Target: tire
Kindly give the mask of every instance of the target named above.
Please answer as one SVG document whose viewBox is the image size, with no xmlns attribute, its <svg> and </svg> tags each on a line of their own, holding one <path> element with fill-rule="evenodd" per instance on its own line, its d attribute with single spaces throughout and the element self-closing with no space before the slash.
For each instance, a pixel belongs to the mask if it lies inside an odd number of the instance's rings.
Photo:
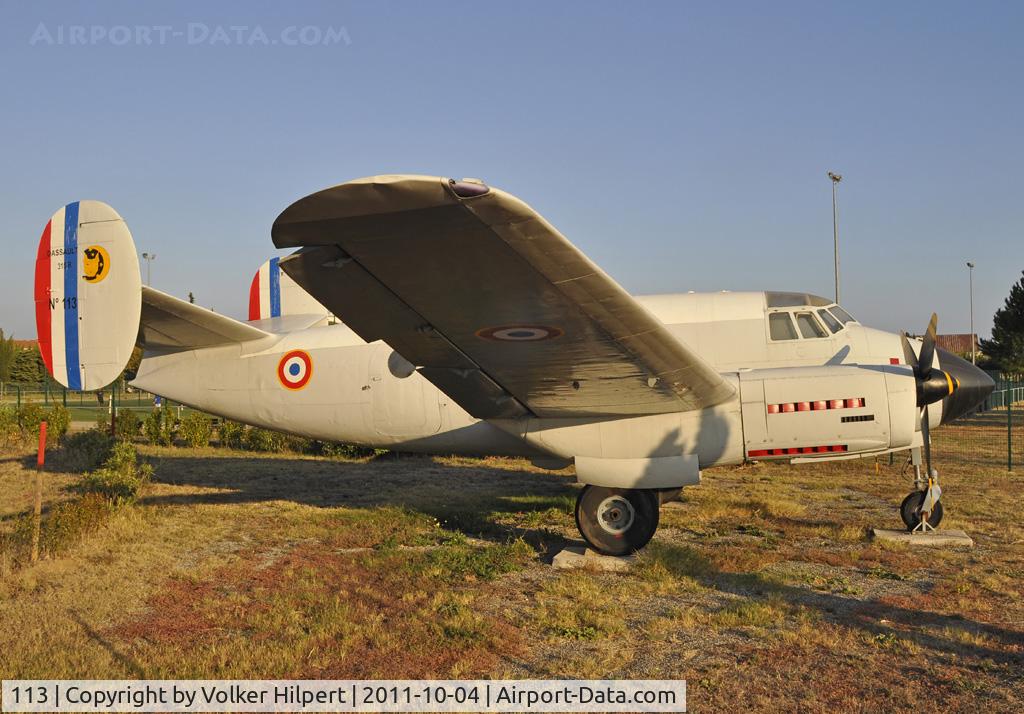
<svg viewBox="0 0 1024 714">
<path fill-rule="evenodd" d="M 656 491 L 650 490 L 609 488 L 587 485 L 580 493 L 577 499 L 575 513 L 577 527 L 587 544 L 595 550 L 605 555 L 620 556 L 630 554 L 644 547 L 654 535 L 659 521 L 659 498 Z"/>
<path fill-rule="evenodd" d="M 926 491 L 916 491 L 909 494 L 903 501 L 900 507 L 900 515 L 908 531 L 913 531 L 920 523 L 922 519 L 919 510 L 924 501 Z M 928 524 L 933 528 L 937 528 L 943 517 L 943 507 L 941 499 L 934 507 L 928 520 Z"/>
</svg>

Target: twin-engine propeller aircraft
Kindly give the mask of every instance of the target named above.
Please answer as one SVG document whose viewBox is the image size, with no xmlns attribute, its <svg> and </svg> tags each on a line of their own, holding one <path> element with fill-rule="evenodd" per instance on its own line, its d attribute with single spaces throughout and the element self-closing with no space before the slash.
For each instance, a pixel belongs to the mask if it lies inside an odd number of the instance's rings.
<svg viewBox="0 0 1024 714">
<path fill-rule="evenodd" d="M 660 503 L 700 480 L 702 468 L 766 459 L 808 463 L 910 450 L 916 485 L 900 509 L 910 530 L 937 526 L 942 514 L 937 473 L 930 465 L 929 426 L 943 424 L 976 407 L 995 386 L 986 374 L 935 345 L 935 316 L 922 342 L 863 326 L 832 301 L 800 292 L 722 293 L 631 296 L 524 202 L 477 180 L 401 175 L 361 179 L 319 191 L 290 205 L 272 225 L 273 244 L 295 252 L 261 266 L 250 288 L 248 322 L 237 321 L 142 285 L 134 243 L 122 218 L 104 202 L 73 202 L 55 213 L 43 232 L 36 264 L 36 318 L 43 359 L 52 376 L 71 389 L 101 389 L 120 375 L 136 343 L 145 351 L 134 385 L 220 416 L 309 437 L 417 452 L 527 456 L 553 469 L 574 463 L 580 490 L 575 520 L 586 542 L 602 553 L 623 554 L 644 547 L 657 529 Z"/>
</svg>

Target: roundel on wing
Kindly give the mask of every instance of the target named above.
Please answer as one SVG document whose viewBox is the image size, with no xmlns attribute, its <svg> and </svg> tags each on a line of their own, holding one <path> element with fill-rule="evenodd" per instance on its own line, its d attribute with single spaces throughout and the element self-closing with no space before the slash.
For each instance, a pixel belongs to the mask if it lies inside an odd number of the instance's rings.
<svg viewBox="0 0 1024 714">
<path fill-rule="evenodd" d="M 277 375 L 282 386 L 290 390 L 298 390 L 304 388 L 312 377 L 313 367 L 310 355 L 302 350 L 294 350 L 285 354 L 279 361 L 277 369 Z"/>
<path fill-rule="evenodd" d="M 554 339 L 563 335 L 563 330 L 557 327 L 541 325 L 503 325 L 479 330 L 475 333 L 479 338 L 496 341 L 513 342 L 530 342 Z"/>
</svg>

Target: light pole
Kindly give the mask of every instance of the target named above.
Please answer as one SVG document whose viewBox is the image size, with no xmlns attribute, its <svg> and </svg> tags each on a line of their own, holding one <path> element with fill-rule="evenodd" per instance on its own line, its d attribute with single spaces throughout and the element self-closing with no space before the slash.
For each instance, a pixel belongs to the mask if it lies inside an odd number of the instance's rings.
<svg viewBox="0 0 1024 714">
<path fill-rule="evenodd" d="M 146 281 L 147 287 L 151 282 L 151 262 L 156 259 L 156 255 L 147 252 L 143 252 L 141 257 L 146 261 L 147 271 L 146 269 L 147 277 Z"/>
<path fill-rule="evenodd" d="M 970 306 L 970 338 L 972 342 L 971 357 L 972 355 L 972 364 L 976 364 L 976 344 L 974 331 L 973 312 L 973 270 L 975 266 L 973 262 L 968 261 L 966 264 L 969 269 L 969 284 Z"/>
<path fill-rule="evenodd" d="M 837 198 L 837 185 L 842 179 L 842 175 L 829 171 L 827 174 L 832 182 L 833 223 L 834 235 L 834 268 L 835 290 L 835 301 L 838 305 L 840 301 L 839 255 L 838 248 Z"/>
</svg>

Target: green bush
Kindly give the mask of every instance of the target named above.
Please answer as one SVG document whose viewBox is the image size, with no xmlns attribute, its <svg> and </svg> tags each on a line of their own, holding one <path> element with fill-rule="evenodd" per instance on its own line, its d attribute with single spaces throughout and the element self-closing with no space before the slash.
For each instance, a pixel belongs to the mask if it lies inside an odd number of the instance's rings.
<svg viewBox="0 0 1024 714">
<path fill-rule="evenodd" d="M 92 429 L 87 431 L 75 433 L 67 436 L 62 440 L 60 450 L 55 456 L 56 465 L 65 470 L 76 472 L 90 471 L 103 465 L 111 456 L 113 445 L 113 441 L 106 430 Z"/>
<path fill-rule="evenodd" d="M 135 411 L 128 409 L 119 409 L 116 416 L 115 423 L 116 434 L 118 439 L 133 441 L 140 433 L 141 422 Z"/>
<path fill-rule="evenodd" d="M 270 452 L 274 453 L 282 451 L 285 446 L 286 438 L 283 433 L 256 427 L 248 428 L 243 437 L 243 445 L 246 450 L 261 452 Z"/>
<path fill-rule="evenodd" d="M 44 418 L 47 422 L 47 426 L 48 440 L 52 438 L 52 443 L 57 443 L 67 432 L 70 425 L 70 413 L 63 405 L 55 404 L 45 413 Z"/>
<path fill-rule="evenodd" d="M 220 445 L 227 448 L 242 449 L 245 430 L 245 426 L 239 422 L 228 420 L 223 420 L 218 428 Z"/>
<path fill-rule="evenodd" d="M 165 407 L 153 410 L 145 419 L 143 423 L 143 429 L 146 437 L 151 444 L 157 445 L 170 446 L 173 442 L 176 420 L 171 408 Z"/>
<path fill-rule="evenodd" d="M 82 540 L 84 536 L 97 530 L 105 524 L 112 512 L 112 503 L 99 493 L 88 493 L 80 498 L 56 505 L 42 524 L 40 538 L 40 549 L 46 555 L 56 555 Z"/>
<path fill-rule="evenodd" d="M 116 441 L 109 457 L 102 467 L 83 476 L 78 485 L 83 492 L 99 494 L 107 498 L 116 506 L 133 502 L 144 484 L 148 482 L 152 474 L 152 467 L 148 464 L 139 464 L 135 446 L 130 441 Z"/>
<path fill-rule="evenodd" d="M 341 443 L 316 440 L 311 440 L 304 452 L 327 457 L 360 458 L 365 458 L 387 454 L 387 450 L 370 447 Z"/>
<path fill-rule="evenodd" d="M 0 448 L 4 449 L 21 444 L 23 440 L 23 436 L 15 409 L 10 407 L 0 407 Z"/>
<path fill-rule="evenodd" d="M 27 435 L 38 435 L 40 422 L 45 419 L 45 412 L 38 404 L 24 404 L 17 410 L 17 418 L 19 426 Z"/>
<path fill-rule="evenodd" d="M 185 416 L 181 421 L 179 429 L 179 433 L 189 446 L 196 448 L 208 446 L 212 435 L 212 422 L 208 416 L 200 412 L 192 411 Z"/>
</svg>

